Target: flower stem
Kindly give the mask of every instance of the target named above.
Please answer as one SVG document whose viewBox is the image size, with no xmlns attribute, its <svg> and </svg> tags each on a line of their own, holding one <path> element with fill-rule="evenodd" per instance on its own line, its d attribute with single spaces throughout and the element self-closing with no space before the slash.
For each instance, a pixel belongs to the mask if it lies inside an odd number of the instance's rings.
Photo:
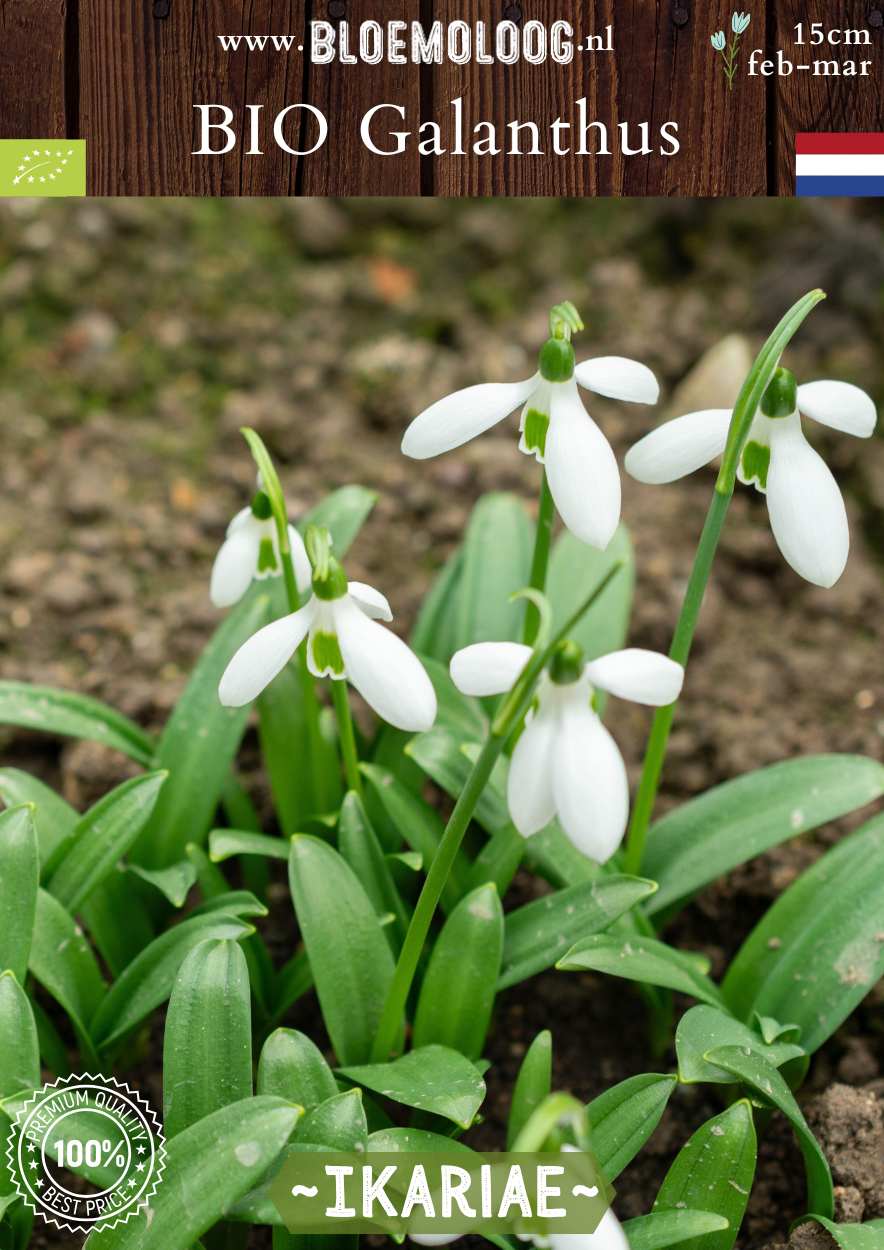
<svg viewBox="0 0 884 1250">
<path fill-rule="evenodd" d="M 325 772 L 321 764 L 324 748 L 320 718 L 320 706 L 314 679 L 308 668 L 305 642 L 297 650 L 298 672 L 302 695 L 305 720 L 310 748 L 310 759 L 312 768 L 313 794 L 317 810 L 324 811 L 332 800 L 326 789 Z M 300 599 L 292 557 L 286 534 L 286 545 L 280 551 L 286 594 L 290 612 L 295 612 L 300 606 Z"/>
<path fill-rule="evenodd" d="M 780 321 L 757 356 L 744 382 L 734 408 L 724 452 L 712 499 L 701 536 L 670 651 L 670 657 L 684 666 L 688 660 L 703 598 L 727 512 L 733 493 L 741 455 L 755 415 L 786 347 L 811 310 L 826 296 L 818 289 L 808 293 L 793 305 Z M 677 703 L 656 711 L 644 758 L 642 774 L 629 828 L 623 870 L 630 874 L 638 874 L 641 868 L 650 820 L 652 815 Z"/>
<path fill-rule="evenodd" d="M 347 788 L 362 797 L 362 785 L 352 717 L 345 680 L 332 680 L 330 684 L 337 721 L 341 753 L 343 761 Z"/>
<path fill-rule="evenodd" d="M 537 517 L 535 542 L 530 573 L 530 587 L 543 593 L 545 589 L 549 559 L 552 532 L 554 521 L 554 504 L 545 469 L 543 469 Z M 533 646 L 540 627 L 540 616 L 536 605 L 529 600 L 526 609 L 523 632 L 523 643 Z"/>
<path fill-rule="evenodd" d="M 411 919 L 387 994 L 372 1051 L 372 1062 L 383 1062 L 387 1060 L 394 1045 L 415 973 L 438 903 L 455 859 L 484 788 L 512 730 L 528 709 L 537 683 L 557 644 L 570 633 L 574 626 L 601 595 L 623 565 L 619 562 L 613 565 L 587 599 L 569 619 L 551 641 L 536 645 L 532 655 L 493 721 L 487 738 L 451 814 L 429 869 Z"/>
</svg>

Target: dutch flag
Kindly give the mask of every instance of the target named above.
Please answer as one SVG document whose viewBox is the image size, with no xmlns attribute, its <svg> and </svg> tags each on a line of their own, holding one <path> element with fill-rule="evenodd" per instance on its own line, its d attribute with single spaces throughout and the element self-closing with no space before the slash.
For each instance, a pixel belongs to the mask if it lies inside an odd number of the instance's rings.
<svg viewBox="0 0 884 1250">
<path fill-rule="evenodd" d="M 800 197 L 805 196 L 884 197 L 884 133 L 801 133 L 796 135 L 796 194 Z"/>
</svg>

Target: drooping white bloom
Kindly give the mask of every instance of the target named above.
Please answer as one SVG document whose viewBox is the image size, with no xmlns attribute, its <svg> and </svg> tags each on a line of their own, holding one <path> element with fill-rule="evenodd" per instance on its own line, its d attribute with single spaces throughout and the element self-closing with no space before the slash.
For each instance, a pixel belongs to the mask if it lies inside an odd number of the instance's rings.
<svg viewBox="0 0 884 1250">
<path fill-rule="evenodd" d="M 239 512 L 230 522 L 224 542 L 218 552 L 212 570 L 209 597 L 216 608 L 231 607 L 242 598 L 253 580 L 279 576 L 282 571 L 277 528 L 265 496 L 260 491 L 252 504 Z M 302 594 L 309 588 L 311 581 L 311 567 L 301 535 L 291 524 L 288 528 L 289 541 L 298 589 Z"/>
<path fill-rule="evenodd" d="M 536 833 L 557 817 L 565 833 L 583 854 L 600 863 L 606 862 L 621 843 L 628 820 L 629 796 L 626 768 L 616 743 L 591 705 L 594 688 L 629 700 L 654 706 L 664 706 L 677 700 L 683 680 L 683 667 L 664 656 L 647 650 L 627 649 L 584 663 L 580 649 L 568 643 L 562 651 L 563 662 L 554 661 L 538 685 L 537 703 L 512 753 L 508 781 L 508 807 L 513 822 L 523 837 Z M 454 654 L 450 668 L 453 681 L 463 693 L 481 697 L 510 691 L 532 653 L 529 647 L 514 643 L 477 643 Z"/>
<path fill-rule="evenodd" d="M 228 665 L 219 684 L 219 700 L 226 706 L 239 707 L 251 702 L 282 671 L 306 636 L 308 667 L 315 676 L 349 681 L 381 718 L 399 729 L 416 733 L 431 728 L 436 716 L 436 695 L 431 682 L 419 660 L 403 641 L 377 622 L 393 620 L 387 598 L 368 585 L 346 581 L 342 574 L 321 586 L 314 580 L 314 594 L 304 607 L 265 626 L 240 647 Z"/>
<path fill-rule="evenodd" d="M 731 24 L 733 33 L 738 36 L 742 35 L 749 26 L 751 21 L 751 17 L 749 13 L 733 12 Z"/>
<path fill-rule="evenodd" d="M 402 452 L 415 459 L 430 458 L 456 448 L 492 427 L 521 406 L 519 449 L 545 465 L 553 500 L 566 526 L 585 543 L 604 550 L 616 530 L 620 515 L 621 490 L 618 466 L 609 442 L 583 406 L 578 386 L 612 399 L 651 404 L 659 398 L 659 386 L 650 368 L 623 357 L 602 357 L 575 364 L 573 348 L 567 339 L 550 338 L 541 352 L 538 372 L 523 382 L 475 385 L 456 392 L 432 404 L 411 422 L 402 440 Z"/>
<path fill-rule="evenodd" d="M 718 31 L 711 36 L 711 42 L 714 49 L 719 52 L 723 52 L 726 45 L 726 39 L 724 31 Z"/>
<path fill-rule="evenodd" d="M 774 538 L 786 561 L 805 579 L 824 588 L 835 584 L 845 568 L 849 547 L 849 530 L 844 502 L 832 472 L 804 436 L 800 414 L 845 433 L 866 439 L 874 432 L 877 414 L 872 399 L 856 386 L 836 381 L 818 381 L 796 387 L 793 375 L 780 368 L 754 419 L 737 470 L 739 480 L 765 494 Z M 725 448 L 732 413 L 727 409 L 692 413 L 669 421 L 640 440 L 626 455 L 625 468 L 637 480 L 655 485 L 673 481 L 714 460 Z"/>
<path fill-rule="evenodd" d="M 594 1233 L 567 1234 L 563 1233 L 551 1233 L 543 1237 L 519 1237 L 520 1241 L 531 1241 L 540 1250 L 620 1250 L 630 1250 L 629 1243 L 625 1233 L 613 1210 L 609 1208 L 604 1214 Z M 450 1244 L 464 1234 L 441 1233 L 437 1234 L 415 1234 L 409 1233 L 409 1240 L 423 1247 L 437 1247 Z"/>
</svg>

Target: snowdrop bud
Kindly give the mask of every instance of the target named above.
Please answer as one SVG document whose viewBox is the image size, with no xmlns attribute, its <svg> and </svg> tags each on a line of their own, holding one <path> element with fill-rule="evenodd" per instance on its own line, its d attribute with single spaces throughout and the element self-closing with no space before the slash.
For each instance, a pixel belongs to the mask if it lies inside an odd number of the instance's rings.
<svg viewBox="0 0 884 1250">
<path fill-rule="evenodd" d="M 791 416 L 796 410 L 797 404 L 797 382 L 794 374 L 785 368 L 779 367 L 776 371 L 761 401 L 761 412 L 768 418 L 782 418 Z"/>
<path fill-rule="evenodd" d="M 566 640 L 557 647 L 549 665 L 549 677 L 555 685 L 572 685 L 580 680 L 584 673 L 586 665 L 585 655 L 581 646 L 572 640 Z"/>
</svg>

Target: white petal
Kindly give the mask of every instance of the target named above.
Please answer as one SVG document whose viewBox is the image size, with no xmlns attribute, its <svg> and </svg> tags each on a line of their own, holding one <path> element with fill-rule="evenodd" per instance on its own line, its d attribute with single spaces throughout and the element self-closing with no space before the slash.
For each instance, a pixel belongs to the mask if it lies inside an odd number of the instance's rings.
<svg viewBox="0 0 884 1250">
<path fill-rule="evenodd" d="M 630 1250 L 629 1242 L 615 1214 L 609 1207 L 593 1234 L 572 1234 L 550 1233 L 548 1239 L 551 1250 Z"/>
<path fill-rule="evenodd" d="M 681 692 L 684 670 L 680 664 L 659 653 L 644 649 L 632 648 L 614 652 L 590 662 L 585 670 L 592 684 L 618 697 L 652 706 L 665 706 L 674 702 Z"/>
<path fill-rule="evenodd" d="M 335 626 L 348 679 L 381 718 L 395 727 L 410 732 L 421 732 L 430 728 L 435 720 L 437 704 L 434 688 L 423 666 L 406 644 L 388 629 L 367 617 L 348 596 L 332 602 Z"/>
<path fill-rule="evenodd" d="M 434 403 L 415 418 L 408 427 L 402 441 L 402 452 L 415 459 L 424 459 L 435 456 L 459 446 L 494 426 L 521 405 L 530 395 L 536 384 L 536 377 L 523 382 L 482 384 L 462 389 Z"/>
<path fill-rule="evenodd" d="M 229 536 L 250 520 L 254 520 L 254 515 L 250 506 L 246 506 L 235 515 L 230 522 L 227 528 L 226 535 Z"/>
<path fill-rule="evenodd" d="M 245 642 L 234 655 L 221 678 L 218 693 L 221 704 L 231 707 L 243 706 L 256 698 L 283 669 L 307 633 L 315 614 L 315 602 L 312 598 L 307 605 L 290 615 L 281 618 L 264 627 Z"/>
<path fill-rule="evenodd" d="M 449 1244 L 461 1238 L 463 1234 L 446 1233 L 426 1234 L 422 1234 L 408 1233 L 408 1239 L 418 1245 L 426 1247 L 436 1247 Z"/>
<path fill-rule="evenodd" d="M 297 529 L 289 524 L 288 529 L 289 542 L 298 590 L 302 595 L 312 587 L 312 569 L 303 539 Z"/>
<path fill-rule="evenodd" d="M 229 607 L 238 602 L 249 588 L 256 572 L 260 533 L 252 526 L 240 523 L 227 537 L 218 552 L 213 565 L 210 583 L 210 599 L 216 608 Z"/>
<path fill-rule="evenodd" d="M 847 561 L 849 546 L 849 531 L 845 507 L 838 485 L 826 464 L 806 440 L 795 417 L 795 421 L 776 420 L 771 437 L 771 457 L 767 480 L 767 503 L 774 537 L 784 557 L 800 576 L 819 586 L 830 587 L 839 579 Z"/>
<path fill-rule="evenodd" d="M 519 833 L 527 837 L 544 828 L 552 819 L 555 814 L 552 780 L 552 760 L 556 743 L 558 719 L 553 710 L 544 710 L 542 703 L 539 712 L 529 720 L 514 749 L 509 767 L 507 796 L 510 815 Z"/>
<path fill-rule="evenodd" d="M 568 703 L 563 708 L 553 761 L 553 788 L 559 821 L 568 837 L 582 853 L 599 863 L 605 863 L 618 847 L 626 830 L 629 804 L 628 782 L 624 763 L 616 743 L 595 714 L 580 698 Z"/>
<path fill-rule="evenodd" d="M 638 481 L 650 484 L 661 484 L 674 481 L 709 463 L 724 450 L 732 414 L 730 409 L 715 409 L 688 414 L 665 423 L 649 433 L 627 452 L 624 462 L 627 472 Z"/>
<path fill-rule="evenodd" d="M 835 429 L 858 437 L 869 438 L 874 431 L 877 417 L 875 405 L 870 396 L 854 385 L 837 381 L 818 381 L 799 386 L 797 392 L 797 406 L 800 412 L 816 421 Z"/>
<path fill-rule="evenodd" d="M 655 404 L 659 397 L 659 385 L 653 372 L 646 366 L 633 360 L 617 356 L 588 359 L 576 365 L 575 376 L 579 385 L 605 397 L 636 403 Z"/>
<path fill-rule="evenodd" d="M 479 697 L 501 694 L 510 691 L 531 655 L 531 647 L 512 642 L 485 642 L 471 645 L 455 653 L 450 662 L 450 672 L 453 682 L 462 693 Z"/>
<path fill-rule="evenodd" d="M 368 617 L 377 620 L 392 621 L 393 614 L 388 601 L 385 596 L 372 587 L 364 583 L 350 581 L 348 585 L 348 593 Z"/>
<path fill-rule="evenodd" d="M 566 526 L 580 540 L 599 549 L 606 548 L 619 524 L 621 497 L 619 471 L 613 450 L 602 432 L 584 408 L 573 381 L 553 387 L 550 425 L 546 440 L 545 463 L 551 492 L 557 508 Z"/>
</svg>

